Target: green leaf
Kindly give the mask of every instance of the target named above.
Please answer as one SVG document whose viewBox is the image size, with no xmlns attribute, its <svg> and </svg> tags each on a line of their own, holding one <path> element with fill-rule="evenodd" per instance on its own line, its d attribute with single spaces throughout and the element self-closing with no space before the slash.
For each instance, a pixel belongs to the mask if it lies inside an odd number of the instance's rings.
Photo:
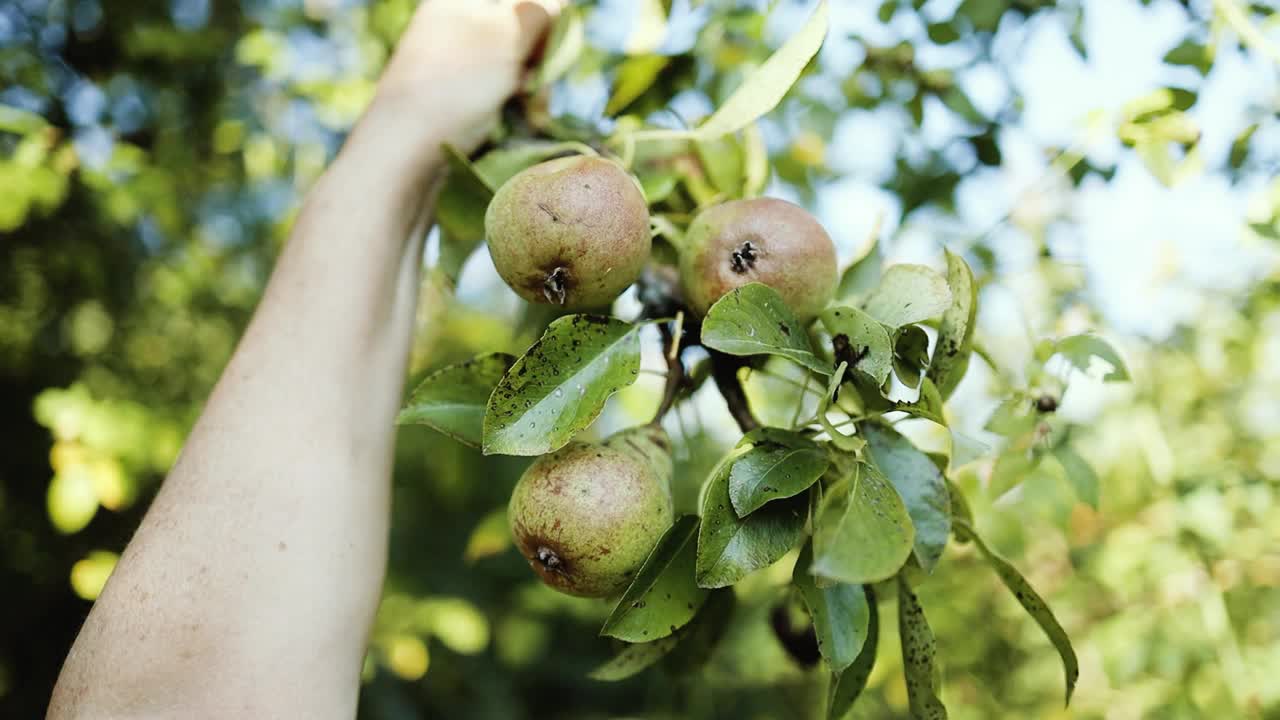
<svg viewBox="0 0 1280 720">
<path fill-rule="evenodd" d="M 767 354 L 784 357 L 827 377 L 834 371 L 830 363 L 815 353 L 807 333 L 776 291 L 762 283 L 751 283 L 734 290 L 722 297 L 712 306 L 703 322 L 701 336 L 704 345 L 729 354 L 744 356 Z"/>
<path fill-rule="evenodd" d="M 792 497 L 809 488 L 828 468 L 826 453 L 815 444 L 811 447 L 794 447 L 769 443 L 760 443 L 734 462 L 729 479 L 729 494 L 734 509 L 739 517 L 745 517 L 770 501 Z"/>
<path fill-rule="evenodd" d="M 489 203 L 493 196 L 493 190 L 477 172 L 468 159 L 453 147 L 446 144 L 444 150 L 449 172 L 437 200 L 435 212 L 436 221 L 441 230 L 440 267 L 451 280 L 455 280 L 466 260 L 485 237 L 484 217 Z"/>
<path fill-rule="evenodd" d="M 803 530 L 807 507 L 807 497 L 803 494 L 784 500 L 769 503 L 745 518 L 737 517 L 729 497 L 729 479 L 733 464 L 744 451 L 739 449 L 722 460 L 713 471 L 703 496 L 701 512 L 702 522 L 699 532 L 696 568 L 698 585 L 705 588 L 716 588 L 732 585 L 750 573 L 774 563 L 794 547 Z"/>
<path fill-rule="evenodd" d="M 926 419 L 943 426 L 947 425 L 944 408 L 944 402 L 936 387 L 930 379 L 925 376 L 922 381 L 918 398 L 912 402 L 897 402 L 892 409 L 905 412 L 912 416 Z"/>
<path fill-rule="evenodd" d="M 915 325 L 909 325 L 900 329 L 895 344 L 893 366 L 898 377 L 907 387 L 915 388 L 919 386 L 923 373 L 929 362 L 929 338 L 923 329 Z"/>
<path fill-rule="evenodd" d="M 855 434 L 845 435 L 830 420 L 828 413 L 843 381 L 848 364 L 842 361 L 830 379 L 820 402 L 817 417 L 830 439 L 831 444 L 840 450 L 850 454 L 859 454 L 865 446 L 865 440 Z"/>
<path fill-rule="evenodd" d="M 708 591 L 698 587 L 695 581 L 696 539 L 699 520 L 697 516 L 688 515 L 679 519 L 660 539 L 604 624 L 600 634 L 631 642 L 645 642 L 666 637 L 685 625 L 693 618 L 707 597 Z"/>
<path fill-rule="evenodd" d="M 867 640 L 870 609 L 862 586 L 844 583 L 829 584 L 820 589 L 816 584 L 814 576 L 809 571 L 813 555 L 812 542 L 805 544 L 794 570 L 792 580 L 810 615 L 816 633 L 819 650 L 833 672 L 841 673 L 855 661 Z"/>
<path fill-rule="evenodd" d="M 741 145 L 733 135 L 727 135 L 714 140 L 695 141 L 694 145 L 701 164 L 713 186 L 724 196 L 734 198 L 740 193 L 744 183 L 744 163 Z"/>
<path fill-rule="evenodd" d="M 1130 379 L 1125 363 L 1111 345 L 1097 336 L 1085 334 L 1062 339 L 1057 342 L 1055 348 L 1056 352 L 1063 355 L 1074 366 L 1085 373 L 1089 372 L 1092 358 L 1097 357 L 1109 364 L 1113 368 L 1100 378 L 1105 382 L 1118 381 L 1126 381 Z"/>
<path fill-rule="evenodd" d="M 468 361 L 440 369 L 426 376 L 412 393 L 397 417 L 397 425 L 419 424 L 427 426 L 472 447 L 481 447 L 485 410 L 494 388 L 515 361 L 513 356 L 501 353 L 480 355 Z"/>
<path fill-rule="evenodd" d="M 743 142 L 744 183 L 741 197 L 748 198 L 759 196 L 764 190 L 769 180 L 770 170 L 768 150 L 763 133 L 758 124 L 750 124 L 743 131 Z"/>
<path fill-rule="evenodd" d="M 814 530 L 814 559 L 810 572 L 835 581 L 856 584 L 867 584 L 884 580 L 896 574 L 911 555 L 915 532 L 906 507 L 887 479 L 874 466 L 859 462 L 848 476 L 829 488 L 819 509 Z"/>
<path fill-rule="evenodd" d="M 972 353 L 972 342 L 977 311 L 978 289 L 971 270 L 962 257 L 947 251 L 946 256 L 948 267 L 947 281 L 952 295 L 951 305 L 943 314 L 933 356 L 927 375 L 934 383 L 943 399 L 949 398 L 966 373 Z"/>
<path fill-rule="evenodd" d="M 994 411 L 983 428 L 988 431 L 1009 438 L 1016 438 L 1031 430 L 1035 426 L 1036 418 L 1032 406 L 1025 397 L 1018 396 L 1004 400 Z"/>
<path fill-rule="evenodd" d="M 616 319 L 584 315 L 573 315 L 560 318 L 551 323 L 544 334 L 510 369 L 494 390 L 485 413 L 483 451 L 487 454 L 538 455 L 560 449 L 596 418 L 610 395 L 636 381 L 640 363 L 640 346 L 636 327 Z"/>
<path fill-rule="evenodd" d="M 950 464 L 953 471 L 985 456 L 991 449 L 988 445 L 976 439 L 952 429 L 951 436 L 951 443 Z"/>
<path fill-rule="evenodd" d="M 931 572 L 943 552 L 950 532 L 951 515 L 949 495 L 942 474 L 929 457 L 919 450 L 908 440 L 890 427 L 875 423 L 860 424 L 860 430 L 867 440 L 870 459 L 896 489 L 906 507 L 915 530 L 914 554 L 921 567 L 927 572 Z"/>
<path fill-rule="evenodd" d="M 1194 67 L 1203 75 L 1208 73 L 1213 63 L 1211 54 L 1206 46 L 1188 38 L 1168 52 L 1163 59 L 1168 64 Z"/>
<path fill-rule="evenodd" d="M 1066 687 L 1066 705 L 1070 702 L 1079 673 L 1077 658 L 1069 638 L 1044 600 L 1030 585 L 1015 567 L 994 553 L 968 524 L 957 524 L 958 534 L 974 542 L 1006 587 L 1011 591 L 1027 613 L 1036 621 L 1059 653 L 1064 668 Z"/>
<path fill-rule="evenodd" d="M 898 591 L 899 598 L 898 607 L 899 630 L 910 712 L 913 720 L 945 720 L 948 716 L 946 709 L 938 697 L 939 678 L 935 663 L 936 643 L 935 638 L 917 598 L 904 577 L 899 574 Z"/>
<path fill-rule="evenodd" d="M 1096 509 L 1099 504 L 1099 480 L 1095 472 L 1086 460 L 1082 457 L 1068 444 L 1062 444 L 1055 448 L 1052 453 L 1061 465 L 1078 498 Z"/>
<path fill-rule="evenodd" d="M 0 104 L 0 131 L 24 136 L 33 134 L 42 130 L 48 126 L 48 121 L 40 115 L 11 105 Z"/>
<path fill-rule="evenodd" d="M 589 672 L 588 677 L 597 681 L 615 682 L 634 676 L 656 663 L 675 648 L 681 639 L 680 635 L 674 634 L 652 642 L 627 645 L 614 657 Z"/>
<path fill-rule="evenodd" d="M 1029 478 L 1036 469 L 1037 463 L 1028 453 L 1025 449 L 1013 448 L 1006 451 L 998 456 L 992 470 L 988 486 L 991 497 L 997 498 L 1019 485 Z"/>
<path fill-rule="evenodd" d="M 929 39 L 933 42 L 939 44 L 948 44 L 954 42 L 959 39 L 960 35 L 953 25 L 943 22 L 929 24 L 926 29 Z"/>
<path fill-rule="evenodd" d="M 821 313 L 820 318 L 823 324 L 832 337 L 838 359 L 849 362 L 851 367 L 872 380 L 877 386 L 884 383 L 889 376 L 893 352 L 889 335 L 882 324 L 861 311 L 851 307 L 832 307 Z"/>
<path fill-rule="evenodd" d="M 608 101 L 605 112 L 611 118 L 627 107 L 651 88 L 661 73 L 671 63 L 669 57 L 659 55 L 647 54 L 629 57 L 618 66 L 612 94 Z"/>
<path fill-rule="evenodd" d="M 555 142 L 532 141 L 504 146 L 488 152 L 477 160 L 474 165 L 475 172 L 489 187 L 499 188 L 515 175 L 532 166 L 553 158 L 570 154 L 589 154 L 594 152 L 588 146 L 574 142 Z"/>
<path fill-rule="evenodd" d="M 586 46 L 585 24 L 583 20 L 581 10 L 570 4 L 563 9 L 549 35 L 544 53 L 543 60 L 532 80 L 528 89 L 531 93 L 546 87 L 565 75 L 575 64 Z"/>
<path fill-rule="evenodd" d="M 950 307 L 952 301 L 951 292 L 944 278 L 934 270 L 923 265 L 899 264 L 888 267 L 879 285 L 863 303 L 863 309 L 871 316 L 893 329 L 940 316 Z"/>
<path fill-rule="evenodd" d="M 948 479 L 947 485 L 950 496 L 953 518 L 953 528 L 960 522 L 967 523 L 972 525 L 973 521 L 972 511 L 965 496 L 961 488 Z"/>
<path fill-rule="evenodd" d="M 712 140 L 742 129 L 775 108 L 799 78 L 805 68 L 821 47 L 828 29 L 828 8 L 825 0 L 820 0 L 804 26 L 790 38 L 732 93 L 695 131 L 649 131 L 636 135 L 637 139 L 666 139 L 683 137 L 705 140 Z"/>
<path fill-rule="evenodd" d="M 864 586 L 865 601 L 869 610 L 869 617 L 866 638 L 862 648 L 854 662 L 843 672 L 833 675 L 829 692 L 828 712 L 827 716 L 828 720 L 839 720 L 847 715 L 865 687 L 875 663 L 878 647 L 879 621 L 875 595 L 870 586 Z"/>
<path fill-rule="evenodd" d="M 737 599 L 732 588 L 722 588 L 710 591 L 709 596 L 692 622 L 676 632 L 680 638 L 679 646 L 664 659 L 664 668 L 675 677 L 701 669 L 710 659 L 716 647 L 730 625 Z"/>
<path fill-rule="evenodd" d="M 463 553 L 463 559 L 469 564 L 485 558 L 500 554 L 512 546 L 512 537 L 509 524 L 508 507 L 504 504 L 485 515 L 472 530 Z"/>
<path fill-rule="evenodd" d="M 883 270 L 883 260 L 877 243 L 873 245 L 866 255 L 854 263 L 842 274 L 836 295 L 839 301 L 850 303 L 860 300 L 869 294 L 880 282 Z"/>
</svg>

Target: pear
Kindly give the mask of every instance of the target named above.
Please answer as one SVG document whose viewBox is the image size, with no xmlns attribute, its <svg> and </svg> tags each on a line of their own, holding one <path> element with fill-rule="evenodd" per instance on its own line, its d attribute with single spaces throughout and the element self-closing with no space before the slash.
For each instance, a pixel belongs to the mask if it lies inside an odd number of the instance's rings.
<svg viewBox="0 0 1280 720">
<path fill-rule="evenodd" d="M 515 175 L 498 190 L 486 210 L 485 227 L 490 254 L 500 276 L 516 293 L 530 302 L 552 304 L 572 308 L 595 308 L 607 306 L 638 278 L 650 254 L 651 240 L 648 206 L 639 184 L 619 163 L 599 157 L 575 156 L 542 162 Z"/>
<path fill-rule="evenodd" d="M 818 221 L 802 207 L 770 197 L 729 202 L 709 208 L 698 215 L 688 228 L 680 254 L 681 287 L 690 309 L 703 316 L 719 298 L 734 289 L 752 282 L 760 282 L 773 288 L 800 319 L 812 317 L 824 309 L 833 297 L 838 281 L 836 250 L 833 241 Z"/>
<path fill-rule="evenodd" d="M 670 487 L 672 468 L 669 438 L 660 427 L 644 426 L 619 432 L 600 444 L 576 442 L 536 460 L 520 478 L 511 496 L 508 517 L 515 544 L 544 583 L 561 592 L 579 597 L 608 597 L 624 590 L 674 519 Z"/>
</svg>

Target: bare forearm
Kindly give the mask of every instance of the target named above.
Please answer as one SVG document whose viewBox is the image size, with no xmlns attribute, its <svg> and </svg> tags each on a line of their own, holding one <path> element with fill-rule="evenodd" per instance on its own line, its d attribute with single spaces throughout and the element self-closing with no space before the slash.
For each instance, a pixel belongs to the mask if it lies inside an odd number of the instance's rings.
<svg viewBox="0 0 1280 720">
<path fill-rule="evenodd" d="M 407 158 L 390 145 L 396 118 L 373 111 L 353 135 L 348 147 L 309 195 L 254 318 L 170 476 L 93 611 L 65 669 L 51 714 L 74 710 L 74 699 L 91 697 L 93 712 L 163 712 L 176 706 L 218 708 L 231 696 L 252 704 L 251 716 L 296 715 L 299 695 L 314 702 L 306 717 L 351 716 L 366 635 L 377 601 L 385 560 L 393 425 L 412 328 L 424 216 L 436 163 L 432 157 Z M 133 677 L 102 677 L 103 672 L 137 674 Z M 262 682 L 262 688 L 227 685 Z"/>
</svg>

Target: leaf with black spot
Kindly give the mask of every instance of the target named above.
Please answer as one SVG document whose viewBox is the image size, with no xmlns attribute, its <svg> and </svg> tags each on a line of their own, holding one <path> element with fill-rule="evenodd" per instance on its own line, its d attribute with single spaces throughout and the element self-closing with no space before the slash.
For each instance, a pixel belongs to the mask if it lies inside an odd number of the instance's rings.
<svg viewBox="0 0 1280 720">
<path fill-rule="evenodd" d="M 872 462 L 892 484 L 905 505 L 915 530 L 914 543 L 914 554 L 921 567 L 930 573 L 941 556 L 951 530 L 950 497 L 942 474 L 931 459 L 893 428 L 877 423 L 865 423 L 858 426 L 868 442 L 868 454 Z"/>
<path fill-rule="evenodd" d="M 511 367 L 492 392 L 484 419 L 483 449 L 486 454 L 541 455 L 561 448 L 598 416 L 609 396 L 636 381 L 640 363 L 640 347 L 637 327 L 616 319 L 584 315 L 573 315 L 560 318 L 551 323 L 542 337 Z"/>
<path fill-rule="evenodd" d="M 513 356 L 502 353 L 482 355 L 462 363 L 445 367 L 428 374 L 416 387 L 397 416 L 397 424 L 404 425 L 415 424 L 424 425 L 472 447 L 480 447 L 482 440 L 483 421 L 489 399 L 495 387 L 515 361 Z"/>
<path fill-rule="evenodd" d="M 769 503 L 744 518 L 740 518 L 733 509 L 729 494 L 729 478 L 733 464 L 746 450 L 738 449 L 721 461 L 713 471 L 704 492 L 701 511 L 702 522 L 699 531 L 696 568 L 698 585 L 705 588 L 717 588 L 734 584 L 752 572 L 772 564 L 793 548 L 801 536 L 807 513 L 807 495 L 802 493 L 793 497 Z"/>
<path fill-rule="evenodd" d="M 863 586 L 865 598 L 869 611 L 866 639 L 857 657 L 851 665 L 841 673 L 834 673 L 830 683 L 827 720 L 839 720 L 847 715 L 865 687 L 874 666 L 878 649 L 879 620 L 877 604 L 874 592 L 870 586 Z"/>
<path fill-rule="evenodd" d="M 898 585 L 898 617 L 902 656 L 911 716 L 914 720 L 946 720 L 948 712 L 938 696 L 939 684 L 939 675 L 935 662 L 936 640 L 917 597 L 904 577 L 899 574 Z"/>
<path fill-rule="evenodd" d="M 1078 660 L 1069 637 L 1043 599 L 1014 566 L 993 552 L 968 523 L 957 522 L 957 534 L 973 542 L 1004 584 L 1012 593 L 1025 610 L 1042 629 L 1059 654 L 1064 668 L 1066 687 L 1065 702 L 1069 705 L 1079 674 Z"/>
<path fill-rule="evenodd" d="M 867 640 L 870 610 L 862 586 L 845 583 L 831 583 L 819 588 L 810 570 L 813 554 L 812 541 L 805 544 L 794 569 L 792 581 L 808 611 L 816 633 L 819 650 L 832 672 L 840 673 L 850 666 L 858 656 Z"/>
<path fill-rule="evenodd" d="M 775 290 L 761 283 L 750 283 L 728 293 L 717 301 L 708 312 L 702 324 L 701 338 L 704 345 L 731 355 L 747 356 L 758 355 L 774 355 L 786 358 L 824 376 L 829 376 L 834 369 L 829 362 L 815 353 L 808 335 L 793 313 Z"/>
<path fill-rule="evenodd" d="M 706 599 L 708 591 L 697 586 L 695 580 L 696 542 L 699 519 L 693 514 L 679 519 L 659 540 L 604 624 L 600 634 L 631 642 L 647 642 L 671 635 L 690 621 Z"/>
</svg>

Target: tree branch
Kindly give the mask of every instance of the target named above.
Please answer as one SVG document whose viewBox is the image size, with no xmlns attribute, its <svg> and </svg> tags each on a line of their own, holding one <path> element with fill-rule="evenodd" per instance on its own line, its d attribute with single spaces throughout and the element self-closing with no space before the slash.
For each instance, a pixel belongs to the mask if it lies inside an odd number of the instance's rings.
<svg viewBox="0 0 1280 720">
<path fill-rule="evenodd" d="M 676 339 L 670 325 L 666 323 L 660 323 L 659 328 L 663 342 L 664 354 L 668 369 L 662 400 L 650 424 L 658 425 L 674 405 L 684 382 L 685 374 L 680 355 L 683 348 L 680 344 L 680 339 Z"/>
<path fill-rule="evenodd" d="M 740 358 L 707 348 L 711 358 L 713 377 L 719 390 L 725 401 L 732 416 L 745 434 L 762 426 L 750 410 L 744 389 L 738 376 L 738 370 L 744 365 L 744 361 Z"/>
</svg>

